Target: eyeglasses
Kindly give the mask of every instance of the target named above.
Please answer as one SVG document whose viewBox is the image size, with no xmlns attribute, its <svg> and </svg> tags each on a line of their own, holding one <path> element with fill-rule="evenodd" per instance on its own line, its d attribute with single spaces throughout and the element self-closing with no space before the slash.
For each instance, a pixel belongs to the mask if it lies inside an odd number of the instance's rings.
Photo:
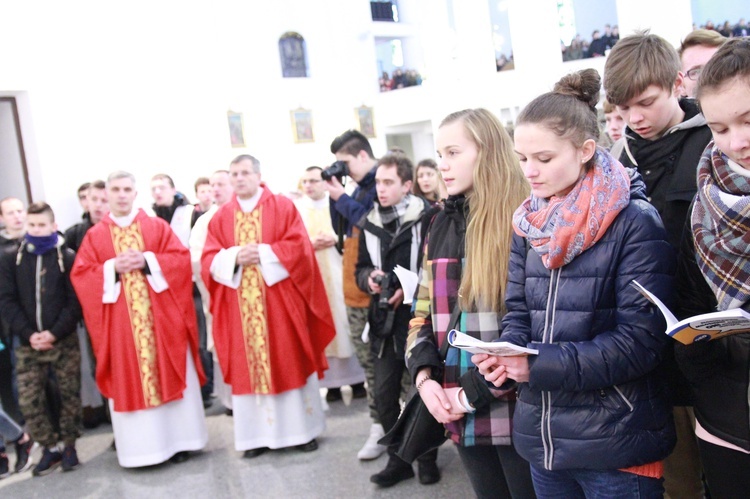
<svg viewBox="0 0 750 499">
<path fill-rule="evenodd" d="M 685 76 L 691 80 L 696 81 L 697 81 L 701 74 L 703 67 L 698 67 L 700 68 L 693 68 L 687 71 L 685 75 L 687 75 Z"/>
<path fill-rule="evenodd" d="M 315 179 L 305 179 L 300 182 L 304 185 L 305 184 L 315 184 L 320 182 L 323 180 Z"/>
</svg>

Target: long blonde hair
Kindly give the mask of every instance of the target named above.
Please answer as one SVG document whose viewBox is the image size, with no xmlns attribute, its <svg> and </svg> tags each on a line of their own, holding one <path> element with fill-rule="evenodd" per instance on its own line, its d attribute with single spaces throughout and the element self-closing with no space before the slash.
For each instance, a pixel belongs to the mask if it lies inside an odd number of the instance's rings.
<svg viewBox="0 0 750 499">
<path fill-rule="evenodd" d="M 507 281 L 512 235 L 512 215 L 529 194 L 530 188 L 523 174 L 510 137 L 497 118 L 489 111 L 480 108 L 465 110 L 450 114 L 442 122 L 440 127 L 458 121 L 462 122 L 467 135 L 478 148 L 477 162 L 473 171 L 473 188 L 466 194 L 469 206 L 468 221 L 465 240 L 465 262 L 460 289 L 460 302 L 462 309 L 467 310 L 505 312 L 504 299 Z"/>
</svg>

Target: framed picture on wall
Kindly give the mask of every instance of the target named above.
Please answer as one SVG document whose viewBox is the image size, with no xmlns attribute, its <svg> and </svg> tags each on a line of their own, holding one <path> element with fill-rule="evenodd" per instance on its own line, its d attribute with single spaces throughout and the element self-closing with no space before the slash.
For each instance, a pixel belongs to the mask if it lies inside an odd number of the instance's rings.
<svg viewBox="0 0 750 499">
<path fill-rule="evenodd" d="M 357 123 L 359 131 L 368 138 L 375 138 L 376 134 L 374 125 L 373 108 L 364 106 L 355 109 Z"/>
<path fill-rule="evenodd" d="M 246 147 L 244 135 L 244 130 L 243 117 L 242 113 L 228 111 L 227 115 L 229 130 L 230 142 L 232 147 L 237 148 L 242 148 Z"/>
<path fill-rule="evenodd" d="M 291 111 L 292 130 L 295 143 L 314 142 L 313 126 L 312 119 L 312 111 L 301 108 L 298 109 Z"/>
</svg>

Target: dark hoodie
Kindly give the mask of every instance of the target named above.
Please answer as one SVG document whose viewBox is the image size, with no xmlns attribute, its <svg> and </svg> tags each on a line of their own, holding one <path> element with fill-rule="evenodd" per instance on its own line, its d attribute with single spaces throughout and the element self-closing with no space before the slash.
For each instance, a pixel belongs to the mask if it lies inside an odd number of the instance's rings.
<svg viewBox="0 0 750 499">
<path fill-rule="evenodd" d="M 656 140 L 645 140 L 627 127 L 624 133 L 624 149 L 619 159 L 624 166 L 637 169 L 645 181 L 647 199 L 655 206 L 663 221 L 670 242 L 677 251 L 690 204 L 696 192 L 696 171 L 700 157 L 711 138 L 711 132 L 693 99 L 680 99 L 680 106 L 686 114 L 683 121 Z"/>
<path fill-rule="evenodd" d="M 155 204 L 152 207 L 156 215 L 164 220 L 169 224 L 171 221 L 177 208 L 190 204 L 183 193 L 177 192 L 174 197 L 172 205 L 168 206 L 159 206 Z"/>
</svg>

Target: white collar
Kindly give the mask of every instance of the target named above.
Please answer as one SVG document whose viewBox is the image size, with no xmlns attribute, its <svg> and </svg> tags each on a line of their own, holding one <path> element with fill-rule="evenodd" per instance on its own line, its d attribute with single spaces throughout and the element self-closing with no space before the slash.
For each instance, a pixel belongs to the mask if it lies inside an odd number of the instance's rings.
<svg viewBox="0 0 750 499">
<path fill-rule="evenodd" d="M 115 223 L 120 227 L 126 227 L 132 224 L 133 220 L 138 215 L 139 210 L 134 208 L 128 215 L 121 216 L 119 217 L 115 216 L 110 213 L 110 216 Z"/>
<path fill-rule="evenodd" d="M 252 211 L 256 207 L 259 200 L 263 192 L 263 188 L 259 186 L 257 191 L 250 199 L 243 200 L 238 197 L 237 196 L 237 200 L 240 206 L 242 211 L 246 213 Z"/>
</svg>

